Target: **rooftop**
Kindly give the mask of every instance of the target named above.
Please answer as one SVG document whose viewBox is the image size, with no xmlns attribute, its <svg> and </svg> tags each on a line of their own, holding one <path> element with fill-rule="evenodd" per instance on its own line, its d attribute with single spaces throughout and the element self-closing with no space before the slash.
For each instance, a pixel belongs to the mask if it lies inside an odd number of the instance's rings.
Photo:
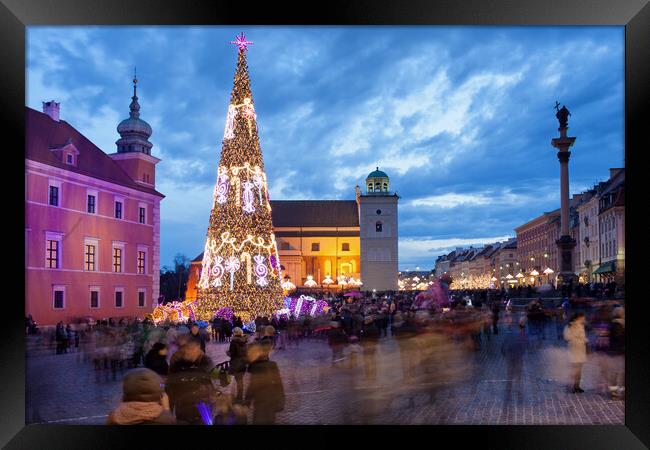
<svg viewBox="0 0 650 450">
<path fill-rule="evenodd" d="M 27 159 L 91 177 L 162 197 L 165 196 L 154 189 L 138 184 L 110 157 L 71 125 L 63 120 L 56 121 L 46 114 L 26 107 L 25 127 L 26 141 L 25 155 Z M 79 152 L 76 166 L 67 164 L 60 160 L 51 149 L 64 147 L 67 143 L 72 143 Z"/>
<path fill-rule="evenodd" d="M 355 200 L 276 200 L 271 202 L 273 227 L 359 227 L 359 216 L 357 204 Z"/>
</svg>

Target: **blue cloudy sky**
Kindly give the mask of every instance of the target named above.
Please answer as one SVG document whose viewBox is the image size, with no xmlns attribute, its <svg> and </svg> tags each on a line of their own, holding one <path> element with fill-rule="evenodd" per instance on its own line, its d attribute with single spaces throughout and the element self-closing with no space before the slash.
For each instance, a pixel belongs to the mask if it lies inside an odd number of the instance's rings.
<svg viewBox="0 0 650 450">
<path fill-rule="evenodd" d="M 433 268 L 435 257 L 457 246 L 490 242 L 514 235 L 513 228 L 559 205 L 559 164 L 549 140 L 558 134 L 554 106 L 557 99 L 571 110 L 569 135 L 577 136 L 570 167 L 572 194 L 607 178 L 609 168 L 624 166 L 624 28 L 612 27 L 245 27 L 30 27 L 27 33 L 27 106 L 41 110 L 41 101 L 54 99 L 61 102 L 61 116 L 108 153 L 115 153 L 116 125 L 128 115 L 133 67 L 137 65 L 141 117 L 153 126 L 153 154 L 163 160 L 157 167 L 157 189 L 166 195 L 161 208 L 161 265 L 169 265 L 177 252 L 192 258 L 202 251 L 210 211 L 226 112 L 236 63 L 236 49 L 227 43 L 241 30 L 252 40 L 248 60 L 262 146 L 272 199 L 354 199 L 354 189 L 377 164 L 391 176 L 391 187 L 401 196 L 399 210 L 399 268 Z"/>
</svg>

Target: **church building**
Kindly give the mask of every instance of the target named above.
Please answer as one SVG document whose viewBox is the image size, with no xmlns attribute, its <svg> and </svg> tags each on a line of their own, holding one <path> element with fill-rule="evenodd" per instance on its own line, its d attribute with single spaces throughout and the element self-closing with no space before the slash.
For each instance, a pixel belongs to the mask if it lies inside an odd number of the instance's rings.
<svg viewBox="0 0 650 450">
<path fill-rule="evenodd" d="M 281 264 L 284 268 L 282 276 L 297 286 L 329 287 L 333 289 L 340 288 L 343 281 L 353 279 L 362 283 L 359 289 L 381 291 L 398 290 L 398 224 L 397 215 L 398 195 L 390 190 L 389 176 L 378 168 L 366 177 L 364 194 L 357 185 L 355 200 L 271 200 L 273 226 Z M 203 253 L 192 260 L 186 295 L 186 299 L 196 298 L 196 287 L 203 257 Z"/>
</svg>

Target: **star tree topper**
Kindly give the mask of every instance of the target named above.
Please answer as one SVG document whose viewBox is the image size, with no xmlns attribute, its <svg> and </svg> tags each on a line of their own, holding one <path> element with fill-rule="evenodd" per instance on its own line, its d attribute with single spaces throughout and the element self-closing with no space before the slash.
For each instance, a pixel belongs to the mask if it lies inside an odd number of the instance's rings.
<svg viewBox="0 0 650 450">
<path fill-rule="evenodd" d="M 238 46 L 240 50 L 247 50 L 247 46 L 253 44 L 253 42 L 251 41 L 247 41 L 244 33 L 243 32 L 236 36 L 236 40 L 235 41 L 231 41 L 230 43 Z"/>
</svg>

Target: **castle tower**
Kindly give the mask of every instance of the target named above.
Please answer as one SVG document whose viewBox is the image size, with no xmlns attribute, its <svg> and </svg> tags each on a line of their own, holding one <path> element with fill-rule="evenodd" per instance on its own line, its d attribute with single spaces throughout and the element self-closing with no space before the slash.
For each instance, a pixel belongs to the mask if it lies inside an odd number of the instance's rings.
<svg viewBox="0 0 650 450">
<path fill-rule="evenodd" d="M 134 71 L 132 100 L 130 107 L 129 118 L 122 120 L 116 128 L 121 138 L 116 141 L 117 152 L 108 155 L 132 180 L 143 187 L 155 190 L 155 176 L 156 166 L 161 160 L 151 155 L 152 143 L 148 141 L 152 133 L 152 128 L 148 123 L 140 118 L 140 108 L 137 95 L 137 86 L 138 80 Z M 152 211 L 151 222 L 153 226 L 153 247 L 152 262 L 157 274 L 160 267 L 160 199 L 151 206 Z M 159 277 L 154 275 L 152 292 L 154 301 L 158 302 L 159 294 Z M 138 205 L 139 214 L 142 214 L 142 208 L 146 216 L 146 204 Z"/>
<path fill-rule="evenodd" d="M 133 95 L 128 118 L 119 123 L 117 130 L 121 138 L 116 141 L 117 152 L 109 155 L 135 182 L 150 188 L 155 188 L 155 165 L 161 160 L 151 155 L 151 149 L 154 145 L 148 140 L 152 133 L 152 128 L 148 123 L 140 118 L 140 108 L 137 95 L 137 78 L 134 73 L 133 84 Z"/>
<path fill-rule="evenodd" d="M 378 168 L 366 177 L 366 193 L 361 195 L 357 194 L 359 209 L 361 269 L 362 290 L 374 291 L 398 290 L 398 195 L 390 192 L 389 176 Z"/>
</svg>

